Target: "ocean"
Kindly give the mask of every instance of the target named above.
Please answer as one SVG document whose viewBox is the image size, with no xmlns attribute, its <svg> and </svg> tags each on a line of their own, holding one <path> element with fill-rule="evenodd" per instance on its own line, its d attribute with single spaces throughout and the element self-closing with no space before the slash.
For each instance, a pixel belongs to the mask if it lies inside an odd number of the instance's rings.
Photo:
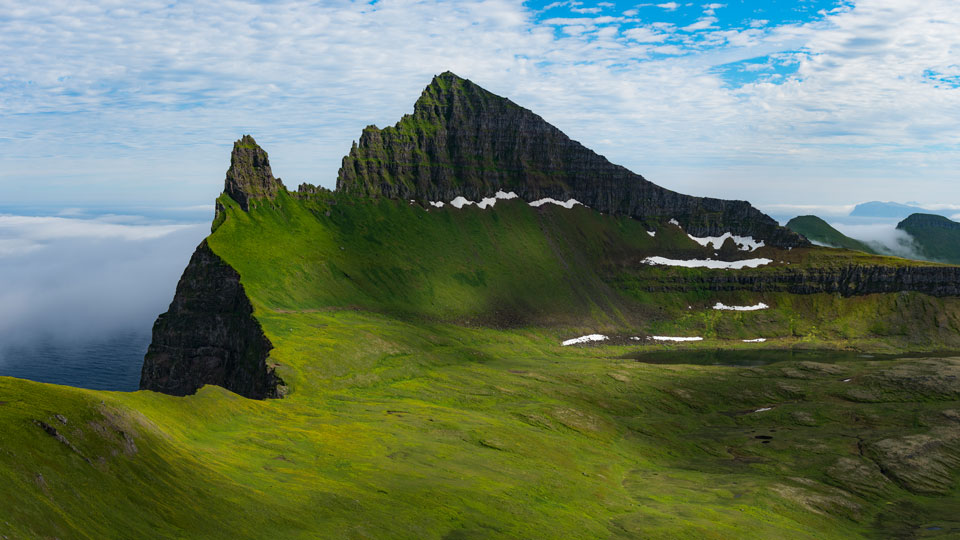
<svg viewBox="0 0 960 540">
<path fill-rule="evenodd" d="M 0 376 L 11 376 L 41 382 L 100 390 L 133 391 L 138 389 L 143 358 L 151 338 L 149 330 L 114 334 L 107 339 L 74 343 L 62 342 L 45 342 L 27 346 L 6 347 L 0 350 Z"/>
</svg>

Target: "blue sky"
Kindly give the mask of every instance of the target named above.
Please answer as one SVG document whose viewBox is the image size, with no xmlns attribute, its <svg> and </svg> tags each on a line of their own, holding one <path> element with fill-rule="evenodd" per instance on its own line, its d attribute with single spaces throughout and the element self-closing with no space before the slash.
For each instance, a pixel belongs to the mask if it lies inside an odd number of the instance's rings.
<svg viewBox="0 0 960 540">
<path fill-rule="evenodd" d="M 220 191 L 232 140 L 251 132 L 270 152 L 276 173 L 291 187 L 305 181 L 333 187 L 341 158 L 366 124 L 389 125 L 408 111 L 432 75 L 449 69 L 529 108 L 587 146 L 664 186 L 688 193 L 750 200 L 764 208 L 836 207 L 871 199 L 960 204 L 960 8 L 951 0 L 910 3 L 899 1 L 564 2 L 491 0 L 440 2 L 430 0 L 221 2 L 207 3 L 147 0 L 143 2 L 39 0 L 28 3 L 0 0 L 0 199 L 0 205 L 66 207 L 96 205 L 186 207 L 209 204 Z"/>
</svg>

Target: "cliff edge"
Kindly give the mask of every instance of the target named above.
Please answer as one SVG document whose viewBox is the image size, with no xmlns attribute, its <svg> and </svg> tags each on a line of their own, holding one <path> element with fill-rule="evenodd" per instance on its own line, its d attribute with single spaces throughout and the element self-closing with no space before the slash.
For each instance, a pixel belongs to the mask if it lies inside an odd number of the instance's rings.
<svg viewBox="0 0 960 540">
<path fill-rule="evenodd" d="M 205 384 L 218 385 L 249 398 L 260 399 L 283 396 L 283 382 L 266 361 L 273 346 L 264 334 L 260 324 L 253 316 L 253 307 L 240 281 L 239 273 L 212 251 L 205 240 L 196 249 L 179 281 L 174 298 L 167 312 L 159 316 L 153 327 L 153 336 L 142 366 L 140 388 L 175 395 L 186 395 L 194 393 Z M 234 144 L 230 166 L 226 175 L 224 192 L 236 201 L 245 211 L 258 201 L 272 198 L 284 187 L 280 180 L 273 177 L 267 155 L 248 134 Z M 223 209 L 218 205 L 214 227 L 224 219 Z"/>
</svg>

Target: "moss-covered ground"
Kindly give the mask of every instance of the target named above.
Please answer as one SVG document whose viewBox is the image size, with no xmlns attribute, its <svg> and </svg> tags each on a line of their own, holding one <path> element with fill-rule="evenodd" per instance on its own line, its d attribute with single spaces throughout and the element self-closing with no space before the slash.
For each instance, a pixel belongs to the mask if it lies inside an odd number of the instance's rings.
<svg viewBox="0 0 960 540">
<path fill-rule="evenodd" d="M 616 288 L 623 262 L 646 252 L 699 253 L 682 232 L 663 226 L 654 238 L 644 232 L 656 225 L 598 215 L 586 209 L 537 211 L 522 204 L 498 204 L 495 210 L 433 211 L 408 203 L 298 200 L 283 194 L 275 204 L 261 204 L 248 215 L 223 198 L 226 215 L 208 244 L 238 271 L 274 350 L 270 358 L 289 387 L 285 399 L 253 402 L 211 385 L 185 399 L 157 394 L 97 392 L 0 377 L 0 538 L 824 538 L 956 536 L 960 531 L 956 510 L 960 502 L 960 359 L 849 357 L 836 362 L 793 359 L 752 367 L 643 363 L 630 358 L 636 351 L 682 347 L 631 343 L 628 336 L 659 332 L 707 338 L 685 347 L 822 347 L 881 351 L 949 347 L 956 332 L 956 301 L 908 294 L 844 299 L 828 295 L 655 293 Z M 561 347 L 558 342 L 592 330 L 620 337 L 597 346 Z M 818 257 L 861 258 L 854 252 L 795 250 L 781 255 L 803 265 Z M 762 299 L 772 308 L 755 312 L 711 311 L 714 301 L 753 303 Z M 740 341 L 758 336 L 771 338 L 765 345 Z"/>
</svg>

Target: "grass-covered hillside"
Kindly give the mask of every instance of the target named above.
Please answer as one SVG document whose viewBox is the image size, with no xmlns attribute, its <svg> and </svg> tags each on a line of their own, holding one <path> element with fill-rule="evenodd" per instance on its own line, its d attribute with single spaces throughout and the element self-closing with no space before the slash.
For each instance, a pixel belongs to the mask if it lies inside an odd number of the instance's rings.
<svg viewBox="0 0 960 540">
<path fill-rule="evenodd" d="M 960 499 L 960 359 L 934 357 L 899 360 L 850 353 L 841 359 L 798 356 L 779 363 L 749 367 L 637 362 L 637 351 L 684 348 L 854 347 L 874 351 L 942 347 L 956 343 L 960 300 L 912 293 L 857 296 L 756 291 L 750 283 L 711 292 L 706 286 L 716 275 L 781 275 L 784 269 L 907 263 L 848 251 L 810 249 L 742 251 L 729 244 L 716 250 L 717 257 L 768 257 L 774 262 L 750 271 L 646 266 L 644 257 L 702 258 L 714 255 L 675 226 L 600 214 L 584 207 L 531 206 L 520 200 L 501 200 L 491 209 L 438 207 L 405 201 L 359 199 L 325 192 L 297 197 L 281 192 L 244 210 L 227 195 L 208 246 L 237 270 L 264 333 L 274 347 L 269 357 L 287 386 L 286 398 L 257 402 L 210 385 L 183 399 L 151 392 L 101 393 L 0 377 L 0 534 L 9 538 L 687 538 L 831 538 L 948 537 L 960 530 L 955 511 Z M 562 347 L 560 341 L 596 331 L 611 337 L 595 345 Z M 649 335 L 704 337 L 688 346 L 629 339 Z M 712 309 L 717 304 L 770 306 L 753 312 Z M 655 288 L 679 277 L 701 285 L 687 288 Z"/>
<path fill-rule="evenodd" d="M 493 209 L 467 206 L 461 209 L 385 199 L 361 199 L 330 192 L 297 198 L 282 192 L 276 200 L 245 213 L 228 197 L 220 197 L 227 217 L 208 241 L 212 249 L 238 270 L 258 312 L 341 309 L 359 309 L 410 319 L 495 327 L 547 327 L 558 336 L 598 331 L 627 336 L 692 334 L 735 344 L 740 340 L 760 337 L 825 346 L 856 346 L 869 349 L 933 349 L 960 346 L 960 302 L 951 297 L 937 298 L 911 293 L 843 297 L 833 294 L 785 294 L 788 279 L 809 280 L 826 272 L 829 280 L 843 280 L 842 268 L 918 268 L 929 263 L 820 248 L 783 250 L 765 247 L 746 252 L 727 243 L 721 248 L 701 246 L 676 225 L 601 214 L 581 205 L 568 209 L 553 205 L 535 208 L 520 199 L 500 200 Z M 655 255 L 684 260 L 767 258 L 772 262 L 752 269 L 724 270 L 648 265 L 644 260 Z M 758 312 L 733 312 L 710 309 L 718 302 L 730 305 L 768 304 L 769 308 Z M 718 287 L 710 283 L 721 279 L 728 281 Z"/>
<path fill-rule="evenodd" d="M 810 240 L 822 245 L 861 251 L 866 253 L 877 254 L 876 250 L 864 242 L 848 237 L 817 216 L 811 215 L 794 217 L 787 223 L 786 227 L 804 236 Z"/>
<path fill-rule="evenodd" d="M 919 252 L 925 259 L 956 264 L 960 263 L 960 224 L 940 215 L 916 213 L 906 218 L 897 225 L 897 229 L 907 232 L 912 237 L 914 245 Z"/>
</svg>

